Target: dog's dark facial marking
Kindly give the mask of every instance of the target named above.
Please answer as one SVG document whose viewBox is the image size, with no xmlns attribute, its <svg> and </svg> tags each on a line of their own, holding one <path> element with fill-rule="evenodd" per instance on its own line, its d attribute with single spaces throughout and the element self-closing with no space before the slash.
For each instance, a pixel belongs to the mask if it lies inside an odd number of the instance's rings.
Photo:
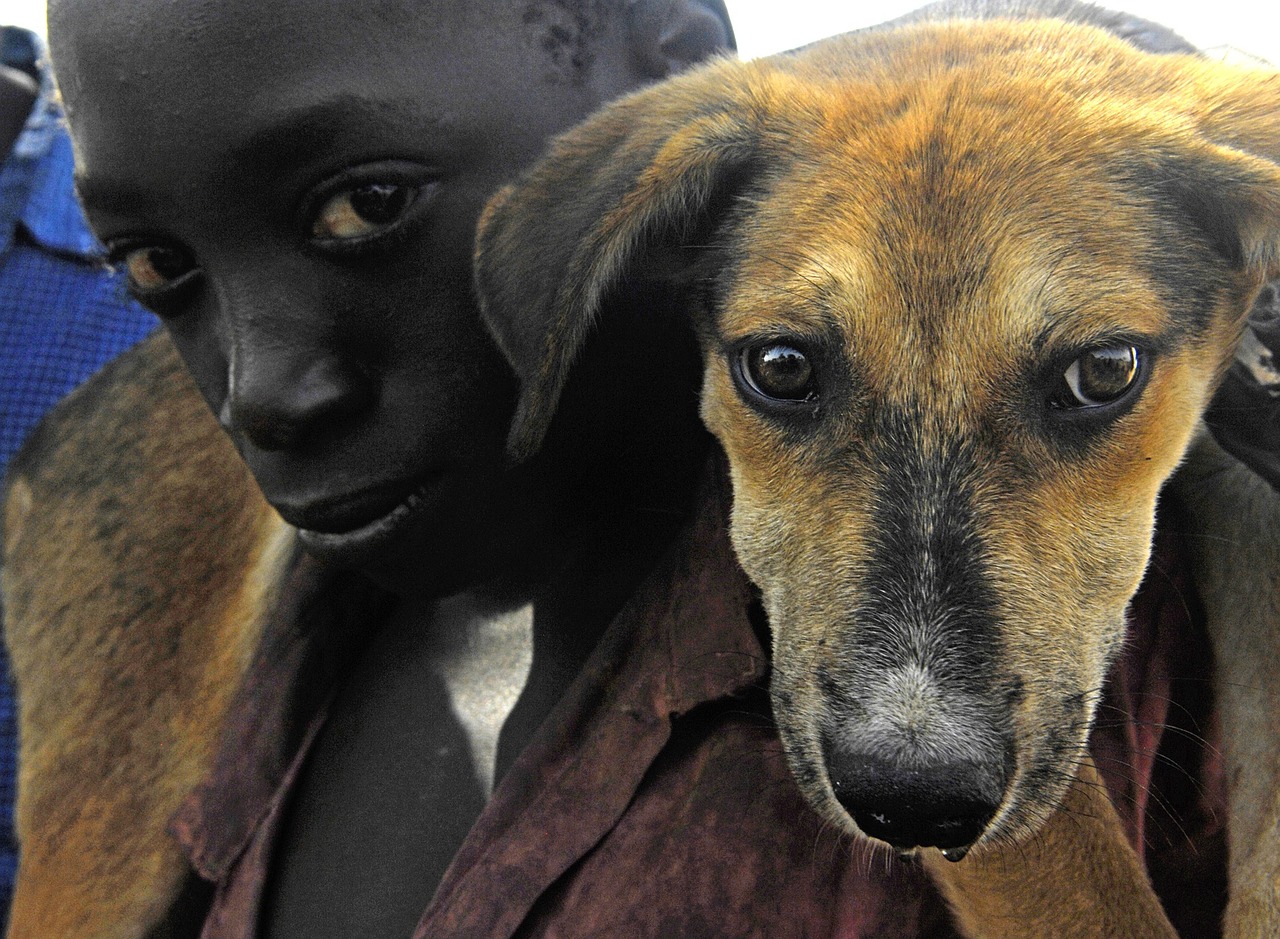
<svg viewBox="0 0 1280 939">
<path fill-rule="evenodd" d="M 1013 730 L 990 663 L 1002 660 L 1002 619 L 990 583 L 986 550 L 978 526 L 973 494 L 979 459 L 967 442 L 939 433 L 918 408 L 880 408 L 866 420 L 873 505 L 860 579 L 862 599 L 832 633 L 833 654 L 818 667 L 818 689 L 822 694 L 821 748 L 833 794 L 863 832 L 902 849 L 926 844 L 961 849 L 976 839 L 997 811 L 1012 771 Z"/>
<path fill-rule="evenodd" d="M 1144 193 L 1152 208 L 1149 237 L 1160 249 L 1146 252 L 1143 259 L 1165 303 L 1172 312 L 1172 321 L 1181 333 L 1197 337 L 1212 325 L 1224 299 L 1235 294 L 1238 274 L 1248 261 L 1242 231 L 1249 227 L 1249 212 L 1257 210 L 1245 194 L 1245 183 L 1251 174 L 1247 169 L 1228 170 L 1211 162 L 1166 153 L 1155 157 L 1124 159 L 1114 172 L 1132 190 Z"/>
<path fill-rule="evenodd" d="M 976 478 L 976 454 L 966 441 L 938 435 L 918 412 L 886 407 L 872 419 L 871 453 L 877 479 L 863 578 L 865 600 L 852 614 L 848 638 L 856 641 L 860 655 L 899 667 L 905 663 L 919 663 L 955 692 L 980 698 L 990 693 L 989 674 L 982 664 L 999 660 L 1001 624 L 990 585 L 985 550 L 974 513 L 971 481 Z"/>
<path fill-rule="evenodd" d="M 1025 698 L 1026 694 L 1024 679 L 1019 675 L 1012 675 L 1007 682 L 1007 688 L 1005 692 L 1007 702 L 1011 710 L 1016 708 Z"/>
<path fill-rule="evenodd" d="M 817 686 L 829 700 L 839 700 L 842 696 L 843 687 L 832 674 L 832 667 L 824 663 L 818 666 L 816 670 Z M 819 641 L 819 648 L 825 648 L 826 642 L 826 636 Z M 790 695 L 786 696 L 790 699 Z"/>
</svg>

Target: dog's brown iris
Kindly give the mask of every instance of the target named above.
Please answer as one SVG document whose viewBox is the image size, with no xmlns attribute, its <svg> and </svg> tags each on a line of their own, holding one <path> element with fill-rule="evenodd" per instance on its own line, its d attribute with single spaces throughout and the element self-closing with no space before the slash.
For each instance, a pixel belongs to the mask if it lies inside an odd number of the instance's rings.
<svg viewBox="0 0 1280 939">
<path fill-rule="evenodd" d="M 1117 343 L 1098 347 L 1088 350 L 1068 366 L 1063 377 L 1066 387 L 1062 402 L 1065 407 L 1096 407 L 1119 399 L 1133 384 L 1138 374 L 1139 360 L 1138 350 L 1133 345 Z"/>
<path fill-rule="evenodd" d="M 811 399 L 815 393 L 813 385 L 813 367 L 807 355 L 793 346 L 783 343 L 769 343 L 750 347 L 744 350 L 742 364 L 744 376 L 753 390 L 766 398 L 785 401 L 801 401 Z"/>
</svg>

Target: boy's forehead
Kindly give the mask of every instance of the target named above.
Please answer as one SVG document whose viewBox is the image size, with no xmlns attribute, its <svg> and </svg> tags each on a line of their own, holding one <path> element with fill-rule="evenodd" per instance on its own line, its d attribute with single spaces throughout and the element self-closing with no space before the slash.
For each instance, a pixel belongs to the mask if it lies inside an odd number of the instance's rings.
<svg viewBox="0 0 1280 939">
<path fill-rule="evenodd" d="M 545 24 L 525 21 L 532 6 L 521 2 L 290 0 L 50 0 L 50 46 L 75 149 L 80 195 L 101 238 L 144 227 L 191 239 L 215 230 L 193 231 L 198 219 L 261 220 L 294 210 L 318 184 L 349 168 L 405 160 L 443 178 L 470 222 L 482 199 L 541 152 L 548 138 L 577 122 L 601 102 L 593 77 L 611 77 L 624 87 L 635 83 L 622 16 L 588 38 L 598 55 L 585 82 L 564 81 L 545 45 Z"/>
<path fill-rule="evenodd" d="M 149 140 L 150 161 L 182 162 L 199 148 L 233 148 L 322 105 L 339 107 L 343 119 L 325 129 L 327 134 L 362 133 L 361 127 L 381 128 L 368 146 L 398 146 L 397 140 L 417 138 L 425 146 L 457 146 L 473 135 L 514 141 L 534 134 L 540 139 L 584 115 L 592 106 L 583 89 L 556 80 L 526 3 L 461 0 L 401 0 L 356 4 L 345 0 L 186 0 L 176 6 L 168 0 L 51 0 L 50 43 L 79 155 L 92 175 L 120 153 L 136 153 L 139 139 Z M 527 127 L 512 126 L 513 115 L 521 115 Z"/>
<path fill-rule="evenodd" d="M 346 0 L 188 0 L 176 5 L 169 0 L 49 0 L 50 42 L 60 73 L 73 71 L 95 85 L 105 76 L 127 84 L 131 77 L 149 76 L 163 83 L 167 75 L 185 76 L 194 62 L 222 71 L 225 85 L 261 82 L 313 68 L 333 69 L 373 76 L 389 72 L 422 81 L 462 68 L 474 78 L 500 70 L 527 69 L 532 73 L 546 72 L 547 40 L 536 12 L 538 4 L 506 0 L 390 0 L 376 3 L 352 3 Z M 182 90 L 161 84 L 152 86 L 157 96 Z"/>
</svg>

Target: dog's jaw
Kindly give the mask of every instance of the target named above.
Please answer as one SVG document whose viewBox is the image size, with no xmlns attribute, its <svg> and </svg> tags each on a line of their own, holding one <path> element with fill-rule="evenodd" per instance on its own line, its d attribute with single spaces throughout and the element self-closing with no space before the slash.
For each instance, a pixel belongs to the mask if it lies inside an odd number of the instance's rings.
<svg viewBox="0 0 1280 939">
<path fill-rule="evenodd" d="M 1095 669 L 1082 670 L 1074 679 L 1057 672 L 1049 679 L 993 682 L 988 696 L 976 696 L 930 674 L 929 668 L 914 664 L 885 670 L 850 668 L 841 680 L 831 680 L 832 669 L 811 659 L 796 661 L 791 653 L 786 620 L 775 624 L 775 670 L 770 684 L 774 710 L 789 766 L 807 800 L 829 822 L 852 836 L 886 844 L 900 854 L 910 854 L 922 847 L 938 847 L 953 859 L 990 844 L 1005 844 L 1031 836 L 1053 812 L 1074 779 L 1074 768 L 1087 757 L 1087 739 L 1100 699 L 1101 680 L 1123 635 L 1124 621 L 1119 615 L 1104 631 L 1113 637 Z M 962 777 L 940 776 L 932 789 L 958 799 L 957 789 L 973 790 L 965 803 L 984 802 L 977 819 L 959 819 L 937 828 L 921 827 L 920 819 L 938 814 L 929 804 L 912 804 L 909 796 L 883 803 L 911 809 L 914 817 L 905 828 L 887 826 L 900 820 L 877 817 L 877 805 L 859 806 L 843 790 L 860 763 L 873 765 L 887 784 L 925 778 L 937 767 L 962 768 Z M 900 770 L 892 775 L 882 772 L 887 766 Z"/>
</svg>

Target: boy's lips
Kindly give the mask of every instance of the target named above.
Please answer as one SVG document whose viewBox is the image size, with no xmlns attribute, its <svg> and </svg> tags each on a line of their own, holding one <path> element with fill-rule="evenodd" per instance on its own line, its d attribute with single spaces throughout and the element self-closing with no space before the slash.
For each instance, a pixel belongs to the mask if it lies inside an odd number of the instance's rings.
<svg viewBox="0 0 1280 939">
<path fill-rule="evenodd" d="M 328 560 L 354 559 L 358 555 L 388 542 L 422 512 L 429 503 L 428 494 L 439 481 L 439 473 L 409 483 L 396 483 L 335 499 L 328 499 L 301 509 L 281 511 L 285 519 L 299 529 L 299 540 L 308 551 Z"/>
</svg>

